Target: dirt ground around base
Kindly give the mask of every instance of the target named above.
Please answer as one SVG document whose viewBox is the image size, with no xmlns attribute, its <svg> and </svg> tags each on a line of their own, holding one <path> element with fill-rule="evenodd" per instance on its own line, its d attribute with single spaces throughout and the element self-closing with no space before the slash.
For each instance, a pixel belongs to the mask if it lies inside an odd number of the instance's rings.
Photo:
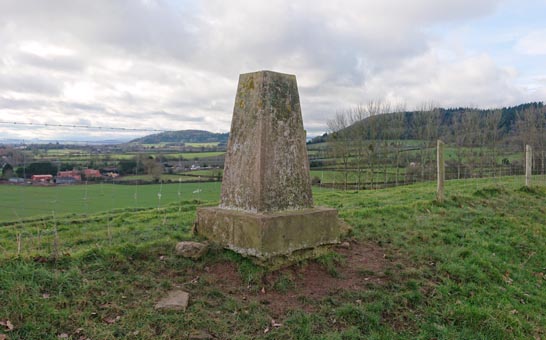
<svg viewBox="0 0 546 340">
<path fill-rule="evenodd" d="M 240 301 L 257 302 L 268 307 L 272 318 L 282 317 L 290 310 L 298 309 L 311 312 L 318 308 L 316 303 L 327 297 L 345 292 L 358 291 L 364 289 L 372 284 L 384 284 L 387 280 L 385 273 L 387 269 L 393 267 L 393 263 L 386 258 L 383 248 L 371 243 L 351 242 L 349 248 L 339 247 L 334 248 L 340 259 L 332 267 L 315 261 L 309 261 L 265 274 L 262 279 L 262 287 L 251 286 L 243 282 L 235 264 L 231 262 L 225 262 L 217 263 L 206 268 L 200 279 L 215 287 L 224 293 L 235 298 Z M 289 287 L 281 289 L 275 285 L 283 280 Z"/>
</svg>

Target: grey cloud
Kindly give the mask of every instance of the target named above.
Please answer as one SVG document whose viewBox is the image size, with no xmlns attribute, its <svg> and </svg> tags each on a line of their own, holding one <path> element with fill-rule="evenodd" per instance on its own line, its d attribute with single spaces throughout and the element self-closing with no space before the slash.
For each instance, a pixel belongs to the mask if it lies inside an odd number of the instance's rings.
<svg viewBox="0 0 546 340">
<path fill-rule="evenodd" d="M 0 113 L 6 109 L 14 109 L 21 110 L 24 114 L 25 110 L 41 109 L 49 105 L 51 103 L 46 100 L 19 99 L 8 98 L 0 97 Z"/>
<path fill-rule="evenodd" d="M 27 53 L 21 53 L 16 57 L 18 62 L 24 65 L 27 65 L 45 69 L 50 70 L 67 72 L 71 72 L 82 71 L 85 65 L 85 64 L 81 58 L 75 57 L 58 56 L 51 58 L 46 58 L 31 54 Z"/>
<path fill-rule="evenodd" d="M 460 103 L 470 96 L 483 105 L 524 97 L 514 84 L 516 76 L 491 61 L 476 59 L 461 63 L 434 60 L 431 56 L 437 34 L 430 29 L 446 23 L 456 25 L 491 14 L 503 0 L 420 0 L 405 2 L 397 0 L 329 1 L 303 0 L 241 1 L 153 0 L 145 1 L 127 0 L 111 1 L 65 0 L 51 1 L 5 0 L 0 3 L 0 39 L 7 43 L 0 45 L 0 91 L 16 91 L 26 98 L 5 103 L 24 114 L 25 108 L 54 108 L 63 114 L 92 121 L 87 115 L 108 123 L 124 124 L 168 128 L 193 124 L 220 131 L 228 130 L 239 73 L 268 69 L 297 74 L 299 83 L 305 124 L 309 131 L 318 132 L 333 112 L 374 99 L 395 99 L 412 103 L 436 98 L 442 103 Z M 19 51 L 21 42 L 33 41 L 70 49 L 73 54 L 66 56 L 41 56 Z M 41 104 L 36 101 L 35 95 L 40 95 Z M 85 84 L 78 90 L 78 83 Z"/>
<path fill-rule="evenodd" d="M 10 91 L 22 93 L 28 93 L 48 95 L 57 95 L 60 93 L 61 89 L 60 85 L 54 81 L 45 77 L 38 77 L 35 73 L 35 75 L 17 73 L 13 74 L 2 74 L 0 71 L 0 91 L 5 92 Z"/>
<path fill-rule="evenodd" d="M 59 106 L 63 108 L 63 110 L 68 112 L 73 111 L 84 111 L 97 112 L 95 113 L 102 112 L 106 112 L 106 108 L 102 105 L 96 104 L 90 104 L 74 102 L 65 102 L 61 101 L 57 103 Z"/>
<path fill-rule="evenodd" d="M 0 3 L 0 9 L 6 22 L 11 23 L 18 35 L 26 39 L 49 40 L 53 35 L 60 39 L 56 42 L 77 45 L 92 52 L 98 47 L 112 51 L 125 51 L 129 55 L 141 54 L 150 57 L 163 54 L 171 54 L 178 58 L 183 57 L 192 51 L 195 40 L 194 35 L 189 33 L 189 29 L 193 24 L 193 16 L 183 16 L 184 10 L 173 10 L 168 1 L 157 1 L 157 5 L 148 6 L 142 1 L 125 0 L 111 1 L 63 0 L 55 1 L 7 0 Z"/>
</svg>

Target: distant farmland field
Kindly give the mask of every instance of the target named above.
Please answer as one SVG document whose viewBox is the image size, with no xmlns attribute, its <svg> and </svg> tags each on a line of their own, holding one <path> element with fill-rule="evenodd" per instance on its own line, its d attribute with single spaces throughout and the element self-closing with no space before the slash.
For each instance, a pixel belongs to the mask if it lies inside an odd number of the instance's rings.
<svg viewBox="0 0 546 340">
<path fill-rule="evenodd" d="M 208 183 L 196 183 L 144 185 L 122 185 L 106 184 L 80 185 L 49 187 L 17 186 L 13 185 L 0 185 L 0 194 L 2 198 L 0 202 L 0 222 L 15 221 L 31 217 L 61 215 L 70 213 L 81 214 L 88 214 L 120 208 L 145 208 L 161 206 L 182 201 L 197 200 L 215 201 L 219 199 L 220 187 L 220 182 L 210 182 Z M 160 200 L 158 194 L 162 195 Z"/>
</svg>

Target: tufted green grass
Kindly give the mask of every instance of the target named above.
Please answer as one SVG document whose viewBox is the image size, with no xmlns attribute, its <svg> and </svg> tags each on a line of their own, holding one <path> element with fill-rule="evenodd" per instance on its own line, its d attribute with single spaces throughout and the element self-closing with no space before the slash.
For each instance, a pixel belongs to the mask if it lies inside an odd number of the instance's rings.
<svg viewBox="0 0 546 340">
<path fill-rule="evenodd" d="M 316 307 L 314 313 L 293 309 L 274 319 L 283 326 L 271 327 L 272 314 L 267 305 L 244 299 L 196 277 L 213 265 L 227 261 L 234 263 L 243 285 L 251 291 L 260 292 L 264 270 L 231 252 L 214 249 L 202 260 L 192 261 L 174 256 L 173 248 L 175 241 L 194 238 L 190 231 L 198 201 L 173 202 L 159 208 L 128 208 L 95 213 L 46 217 L 6 224 L 0 230 L 0 320 L 10 320 L 15 327 L 13 331 L 0 330 L 11 339 L 56 339 L 63 333 L 74 339 L 184 339 L 196 331 L 205 331 L 221 339 L 545 339 L 546 332 L 546 189 L 542 187 L 522 188 L 520 178 L 498 180 L 447 181 L 447 200 L 441 204 L 434 201 L 434 183 L 428 183 L 374 191 L 344 192 L 327 189 L 315 190 L 315 203 L 339 209 L 340 214 L 353 228 L 352 237 L 362 242 L 371 242 L 381 247 L 393 266 L 385 271 L 386 284 L 371 283 L 357 291 L 335 291 L 319 298 L 305 297 Z M 189 309 L 184 313 L 155 311 L 153 305 L 167 290 L 180 286 L 192 293 Z M 344 263 L 341 255 L 331 254 L 317 260 L 324 266 L 326 275 L 337 273 L 336 266 Z M 294 287 L 293 276 L 281 276 L 269 289 L 289 293 Z M 217 191 L 207 202 L 214 204 L 219 196 Z M 21 241 L 18 255 L 18 234 Z"/>
</svg>

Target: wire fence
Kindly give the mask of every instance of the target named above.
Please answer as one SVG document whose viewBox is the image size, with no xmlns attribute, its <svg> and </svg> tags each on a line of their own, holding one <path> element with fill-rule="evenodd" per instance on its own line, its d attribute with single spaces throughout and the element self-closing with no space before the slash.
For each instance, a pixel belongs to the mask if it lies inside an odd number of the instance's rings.
<svg viewBox="0 0 546 340">
<path fill-rule="evenodd" d="M 66 145 L 53 143 L 35 144 L 0 144 L 0 194 L 0 257 L 22 256 L 58 258 L 85 248 L 98 248 L 112 244 L 138 244 L 144 240 L 167 238 L 181 240 L 190 235 L 195 207 L 203 202 L 213 202 L 219 199 L 221 175 L 219 167 L 223 162 L 222 149 L 213 143 L 160 145 L 144 147 L 85 144 Z"/>
<path fill-rule="evenodd" d="M 6 175 L 0 187 L 2 198 L 0 205 L 0 253 L 4 256 L 41 256 L 45 254 L 56 258 L 85 247 L 100 247 L 114 243 L 137 243 L 154 238 L 182 239 L 189 236 L 194 218 L 194 208 L 204 201 L 212 202 L 219 201 L 223 162 L 223 149 L 208 146 L 168 145 L 145 150 L 118 150 L 111 146 L 90 145 L 68 148 L 48 144 L 44 146 L 28 145 L 11 146 L 9 155 L 4 149 L 3 159 L 10 158 L 12 164 L 11 177 Z M 437 150 L 435 144 L 416 141 L 379 141 L 360 149 L 353 144 L 342 154 L 330 144 L 309 145 L 309 157 L 312 183 L 315 187 L 330 190 L 376 190 L 437 180 Z M 475 190 L 492 185 L 525 186 L 526 162 L 525 148 L 519 145 L 481 145 L 465 146 L 447 143 L 444 147 L 446 194 Z M 546 186 L 546 150 L 534 147 L 532 152 L 531 171 L 531 185 Z M 49 163 L 53 168 L 53 180 L 33 180 L 32 176 L 37 170 L 31 166 L 37 163 Z M 82 178 L 61 183 L 58 174 L 76 167 L 74 175 Z M 85 169 L 101 171 L 100 177 L 86 175 Z"/>
<path fill-rule="evenodd" d="M 354 148 L 347 150 L 342 154 L 326 147 L 322 149 L 315 148 L 310 150 L 311 177 L 314 184 L 324 188 L 351 190 L 364 190 L 377 189 L 437 180 L 437 163 L 436 147 L 428 144 L 405 144 L 401 142 L 376 143 L 373 147 L 366 147 L 360 153 Z M 526 158 L 525 148 L 521 146 L 505 145 L 492 147 L 487 145 L 469 146 L 462 146 L 454 144 L 445 144 L 444 148 L 445 170 L 445 177 L 447 181 L 460 180 L 469 183 L 477 179 L 490 179 L 495 182 L 500 182 L 509 178 L 514 181 L 525 184 Z M 546 150 L 533 148 L 531 168 L 532 182 L 537 185 L 546 185 Z"/>
</svg>

